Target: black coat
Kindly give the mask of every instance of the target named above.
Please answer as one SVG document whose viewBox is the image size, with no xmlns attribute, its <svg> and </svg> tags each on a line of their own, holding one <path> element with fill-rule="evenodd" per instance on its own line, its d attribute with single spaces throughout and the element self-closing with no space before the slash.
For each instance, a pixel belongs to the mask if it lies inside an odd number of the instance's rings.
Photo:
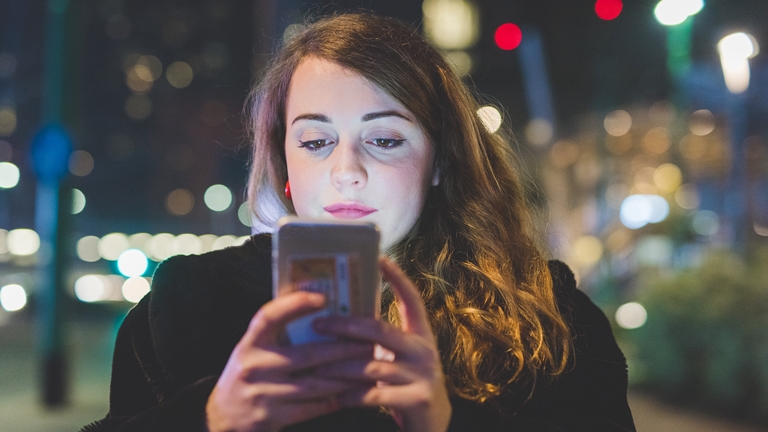
<svg viewBox="0 0 768 432">
<path fill-rule="evenodd" d="M 205 431 L 205 404 L 234 347 L 244 333 L 254 313 L 272 297 L 270 236 L 260 235 L 240 246 L 194 256 L 175 256 L 162 263 L 155 272 L 151 292 L 129 312 L 118 333 L 114 355 L 110 395 L 110 411 L 104 419 L 85 427 L 83 432 L 110 431 Z M 576 286 L 572 272 L 562 262 L 552 261 L 550 265 L 557 300 L 561 310 L 569 320 L 574 337 L 574 354 L 570 370 L 549 386 L 537 385 L 532 397 L 521 408 L 504 398 L 498 399 L 503 412 L 454 397 L 450 431 L 631 431 L 635 429 L 626 398 L 627 384 L 626 360 L 616 344 L 606 317 Z M 397 427 L 393 420 L 376 409 L 347 409 L 288 428 L 297 431 L 396 431 Z"/>
</svg>

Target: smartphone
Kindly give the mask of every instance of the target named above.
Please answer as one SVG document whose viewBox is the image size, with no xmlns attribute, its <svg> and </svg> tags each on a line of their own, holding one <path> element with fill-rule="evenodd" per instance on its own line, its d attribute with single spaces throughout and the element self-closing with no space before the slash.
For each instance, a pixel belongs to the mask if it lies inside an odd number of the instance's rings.
<svg viewBox="0 0 768 432">
<path fill-rule="evenodd" d="M 329 336 L 317 334 L 312 328 L 312 321 L 319 316 L 366 316 L 378 319 L 380 311 L 380 286 L 381 280 L 378 263 L 380 236 L 379 230 L 373 223 L 310 219 L 288 216 L 280 219 L 272 236 L 273 293 L 275 297 L 297 290 L 323 293 L 326 297 L 326 307 L 322 310 L 295 320 L 286 326 L 287 342 L 294 345 L 315 341 L 333 340 Z"/>
</svg>

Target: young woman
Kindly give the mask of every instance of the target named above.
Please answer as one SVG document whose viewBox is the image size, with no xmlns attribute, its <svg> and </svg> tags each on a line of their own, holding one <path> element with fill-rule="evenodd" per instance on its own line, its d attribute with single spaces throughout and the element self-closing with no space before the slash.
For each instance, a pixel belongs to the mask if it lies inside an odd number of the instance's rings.
<svg viewBox="0 0 768 432">
<path fill-rule="evenodd" d="M 270 226 L 281 213 L 318 218 L 359 219 L 376 223 L 383 235 L 381 269 L 385 279 L 381 321 L 358 318 L 317 319 L 315 330 L 340 337 L 335 341 L 287 347 L 277 343 L 284 324 L 323 307 L 323 296 L 302 291 L 271 299 L 271 243 L 268 235 L 257 235 L 244 245 L 197 256 L 176 256 L 163 263 L 156 272 L 151 293 L 130 312 L 120 330 L 115 349 L 109 415 L 84 430 L 179 430 L 242 431 L 273 430 L 406 431 L 523 430 L 552 431 L 635 430 L 626 400 L 627 368 L 604 314 L 576 287 L 572 273 L 561 263 L 547 261 L 534 243 L 530 216 L 507 142 L 484 128 L 476 113 L 478 104 L 442 57 L 421 36 L 394 20 L 366 14 L 350 14 L 321 19 L 290 40 L 274 60 L 252 95 L 251 116 L 254 151 L 248 195 L 256 218 Z M 373 356 L 374 343 L 391 351 L 389 356 Z"/>
</svg>

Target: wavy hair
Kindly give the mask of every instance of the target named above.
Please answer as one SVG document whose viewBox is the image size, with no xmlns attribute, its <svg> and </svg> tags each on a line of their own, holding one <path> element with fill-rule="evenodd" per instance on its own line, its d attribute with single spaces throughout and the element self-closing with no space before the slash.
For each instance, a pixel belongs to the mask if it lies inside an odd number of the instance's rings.
<svg viewBox="0 0 768 432">
<path fill-rule="evenodd" d="M 556 307 L 551 278 L 545 257 L 535 244 L 533 224 L 516 167 L 516 160 L 505 139 L 486 130 L 477 115 L 478 102 L 442 57 L 423 37 L 394 19 L 360 12 L 321 18 L 290 39 L 272 61 L 261 80 L 251 93 L 248 104 L 253 152 L 248 194 L 254 217 L 269 227 L 282 214 L 295 212 L 291 203 L 282 193 L 287 177 L 284 147 L 286 130 L 285 107 L 291 76 L 303 59 L 312 56 L 335 62 L 379 86 L 414 114 L 435 148 L 435 163 L 440 173 L 440 185 L 430 188 L 423 212 L 410 234 L 388 251 L 421 290 L 437 340 L 448 388 L 453 395 L 483 403 L 501 395 L 506 388 L 524 386 L 532 391 L 538 377 L 555 377 L 565 369 L 571 348 L 570 330 Z M 384 290 L 383 317 L 398 325 L 399 318 L 391 290 Z"/>
</svg>

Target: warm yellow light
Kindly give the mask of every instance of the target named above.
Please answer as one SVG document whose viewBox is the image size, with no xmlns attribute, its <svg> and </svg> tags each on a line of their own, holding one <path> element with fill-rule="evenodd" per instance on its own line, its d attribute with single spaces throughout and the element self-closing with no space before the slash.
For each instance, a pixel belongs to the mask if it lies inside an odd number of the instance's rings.
<svg viewBox="0 0 768 432">
<path fill-rule="evenodd" d="M 680 168 L 673 164 L 664 164 L 655 169 L 653 176 L 653 183 L 663 192 L 672 192 L 678 189 L 682 182 L 682 174 Z"/>
<path fill-rule="evenodd" d="M 165 201 L 166 209 L 172 214 L 179 216 L 187 215 L 191 212 L 194 206 L 194 196 L 188 189 L 180 188 L 170 192 Z"/>
<path fill-rule="evenodd" d="M 169 65 L 166 71 L 166 78 L 171 85 L 176 88 L 184 88 L 190 85 L 194 76 L 193 70 L 190 65 L 184 62 L 178 61 Z"/>
<path fill-rule="evenodd" d="M 613 136 L 619 137 L 628 133 L 632 125 L 632 119 L 629 113 L 623 110 L 615 110 L 607 115 L 604 120 L 604 127 L 607 133 Z"/>
<path fill-rule="evenodd" d="M 0 108 L 0 136 L 8 136 L 12 135 L 15 131 L 17 126 L 17 117 L 16 110 L 12 107 L 4 106 Z"/>
<path fill-rule="evenodd" d="M 472 2 L 465 0 L 424 0 L 422 7 L 424 18 L 424 29 L 427 36 L 437 47 L 447 50 L 462 50 L 472 47 L 477 41 L 479 37 L 479 14 L 476 7 Z"/>
<path fill-rule="evenodd" d="M 590 266 L 598 262 L 602 256 L 603 252 L 603 246 L 601 241 L 597 238 L 593 236 L 581 236 L 574 244 L 574 248 L 575 258 L 581 265 Z"/>
</svg>

